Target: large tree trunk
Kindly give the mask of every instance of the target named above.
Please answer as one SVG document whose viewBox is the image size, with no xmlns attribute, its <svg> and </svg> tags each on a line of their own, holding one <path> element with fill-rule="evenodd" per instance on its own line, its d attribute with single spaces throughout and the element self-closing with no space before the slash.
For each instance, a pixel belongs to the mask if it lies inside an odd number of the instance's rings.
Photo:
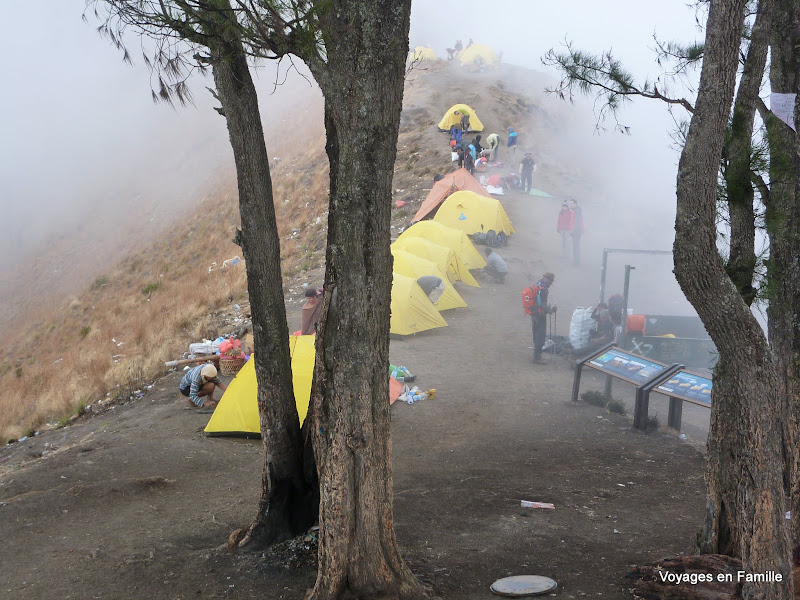
<svg viewBox="0 0 800 600">
<path fill-rule="evenodd" d="M 716 247 L 716 183 L 725 129 L 733 95 L 746 0 L 712 0 L 708 18 L 706 44 L 696 106 L 678 168 L 676 238 L 674 246 L 675 274 L 687 298 L 693 304 L 719 351 L 719 363 L 715 370 L 711 424 L 708 443 L 708 512 L 704 536 L 707 545 L 721 553 L 741 557 L 746 570 L 757 573 L 772 571 L 782 574 L 782 584 L 748 584 L 743 591 L 743 598 L 790 599 L 789 578 L 790 573 L 789 546 L 784 522 L 783 461 L 780 436 L 782 407 L 781 386 L 766 337 L 725 270 Z"/>
<path fill-rule="evenodd" d="M 726 271 L 748 305 L 755 299 L 756 291 L 752 285 L 756 265 L 754 195 L 751 170 L 753 129 L 759 94 L 765 68 L 772 21 L 773 0 L 759 0 L 758 12 L 752 29 L 749 46 L 733 107 L 730 136 L 724 148 L 723 155 L 726 161 L 724 173 L 730 222 L 730 251 Z"/>
<path fill-rule="evenodd" d="M 388 389 L 389 313 L 392 277 L 390 242 L 391 187 L 403 91 L 404 62 L 408 47 L 410 0 L 331 0 L 320 15 L 327 62 L 310 64 L 325 97 L 326 149 L 330 164 L 330 197 L 324 318 L 320 321 L 313 397 L 315 445 L 320 483 L 320 535 L 318 579 L 311 595 L 312 600 L 347 598 L 421 598 L 425 593 L 398 553 L 393 523 L 390 424 Z"/>
<path fill-rule="evenodd" d="M 794 130 L 773 115 L 766 118 L 770 151 L 770 199 L 766 206 L 766 226 L 770 241 L 770 256 L 767 275 L 769 335 L 778 363 L 778 371 L 785 386 L 784 395 L 788 417 L 784 431 L 784 445 L 787 465 L 785 482 L 792 512 L 792 541 L 796 544 L 800 539 L 800 403 L 800 293 L 800 165 L 798 137 Z M 800 8 L 795 0 L 776 0 L 775 24 L 772 31 L 770 81 L 772 93 L 797 94 L 800 90 Z"/>
<path fill-rule="evenodd" d="M 205 15 L 216 29 L 209 38 L 214 80 L 228 128 L 236 166 L 242 227 L 237 237 L 246 261 L 249 299 L 251 304 L 255 349 L 255 369 L 258 386 L 258 403 L 265 460 L 263 470 L 262 493 L 255 519 L 247 529 L 233 533 L 230 544 L 241 546 L 251 542 L 267 544 L 287 539 L 304 531 L 314 522 L 316 508 L 313 504 L 313 494 L 303 477 L 303 444 L 293 390 L 287 326 L 280 266 L 280 247 L 274 208 L 268 158 L 255 89 L 238 32 L 225 20 L 233 17 L 231 12 Z M 230 11 L 229 0 L 218 0 L 223 11 Z"/>
</svg>

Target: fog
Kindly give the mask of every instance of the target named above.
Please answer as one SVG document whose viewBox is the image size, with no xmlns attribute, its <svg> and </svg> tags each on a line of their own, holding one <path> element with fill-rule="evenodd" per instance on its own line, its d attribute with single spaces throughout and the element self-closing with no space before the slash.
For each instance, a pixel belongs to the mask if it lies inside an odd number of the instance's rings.
<svg viewBox="0 0 800 600">
<path fill-rule="evenodd" d="M 697 26 L 695 10 L 681 0 L 672 0 L 658 3 L 627 0 L 605 3 L 575 0 L 556 4 L 539 0 L 445 1 L 414 2 L 412 10 L 411 46 L 429 45 L 441 56 L 459 40 L 487 44 L 502 54 L 503 62 L 521 65 L 548 74 L 555 85 L 561 76 L 554 68 L 542 65 L 541 58 L 550 49 L 563 50 L 567 40 L 576 48 L 597 53 L 611 49 L 638 81 L 653 80 L 662 74 L 654 58 L 654 33 L 661 40 L 688 42 L 702 39 L 703 33 Z M 563 130 L 557 132 L 557 142 L 546 146 L 534 140 L 528 144 L 538 164 L 552 169 L 554 160 L 585 166 L 578 175 L 592 181 L 590 192 L 573 184 L 574 193 L 583 206 L 587 230 L 584 240 L 584 262 L 600 265 L 603 247 L 671 250 L 674 234 L 676 173 L 679 155 L 670 136 L 677 126 L 664 103 L 640 98 L 624 104 L 618 122 L 629 127 L 630 136 L 615 132 L 613 119 L 602 124 L 607 132 L 595 132 L 597 122 L 592 99 L 577 98 L 575 104 L 563 103 Z M 694 314 L 672 275 L 672 257 L 611 254 L 609 260 L 606 296 L 622 290 L 625 263 L 637 267 L 631 274 L 631 307 L 651 313 Z M 586 305 L 596 300 L 599 283 L 599 267 L 597 279 L 587 283 L 586 297 L 578 300 Z M 673 91 L 692 98 L 691 91 L 677 86 Z M 538 169 L 533 180 L 547 181 L 547 175 Z M 686 118 L 686 114 L 676 109 L 675 117 Z M 558 188 L 560 182 L 550 180 L 551 185 Z"/>
<path fill-rule="evenodd" d="M 224 121 L 212 108 L 214 103 L 201 78 L 192 80 L 196 106 L 174 108 L 151 102 L 150 75 L 135 51 L 133 68 L 122 63 L 120 53 L 94 31 L 97 23 L 80 20 L 85 0 L 33 1 L 0 4 L 0 66 L 5 92 L 0 98 L 4 127 L 0 158 L 0 269 L 8 272 L 57 238 L 94 235 L 81 224 L 99 222 L 123 235 L 131 218 L 145 219 L 154 230 L 196 202 L 233 164 Z M 431 45 L 440 56 L 459 39 L 486 43 L 502 53 L 503 61 L 559 75 L 540 64 L 543 53 L 569 39 L 579 48 L 597 51 L 612 48 L 635 75 L 658 75 L 651 51 L 654 31 L 663 39 L 690 41 L 700 37 L 693 11 L 681 0 L 657 3 L 626 0 L 607 4 L 583 0 L 557 3 L 534 0 L 495 0 L 489 3 L 472 0 L 413 0 L 410 45 Z M 581 198 L 588 205 L 611 202 L 616 207 L 608 219 L 621 224 L 635 211 L 635 224 L 617 229 L 617 238 L 606 239 L 598 233 L 608 228 L 595 224 L 594 249 L 634 243 L 657 249 L 671 248 L 677 153 L 669 148 L 673 121 L 662 104 L 639 100 L 626 106 L 619 119 L 631 128 L 631 136 L 594 133 L 591 103 L 583 100 L 570 109 L 575 121 L 565 125 L 564 137 L 583 161 L 595 160 L 603 181 L 595 198 Z M 271 96 L 273 73 L 269 66 L 258 76 L 263 110 L 268 122 L 292 108 L 299 97 L 316 94 L 302 78 L 291 74 L 286 85 Z"/>
</svg>

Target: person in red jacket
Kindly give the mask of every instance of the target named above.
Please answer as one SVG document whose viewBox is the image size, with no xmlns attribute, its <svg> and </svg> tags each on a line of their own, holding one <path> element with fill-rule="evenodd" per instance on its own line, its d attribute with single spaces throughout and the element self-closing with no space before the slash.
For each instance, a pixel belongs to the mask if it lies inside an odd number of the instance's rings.
<svg viewBox="0 0 800 600">
<path fill-rule="evenodd" d="M 573 244 L 573 263 L 576 267 L 580 265 L 580 239 L 584 232 L 584 224 L 582 210 L 575 199 L 571 199 L 569 203 L 573 214 L 573 225 L 571 233 Z"/>
<path fill-rule="evenodd" d="M 568 244 L 567 237 L 571 234 L 573 227 L 573 221 L 574 215 L 567 201 L 564 201 L 558 215 L 557 226 L 557 231 L 561 237 L 561 251 L 562 257 L 566 257 L 568 252 Z"/>
</svg>

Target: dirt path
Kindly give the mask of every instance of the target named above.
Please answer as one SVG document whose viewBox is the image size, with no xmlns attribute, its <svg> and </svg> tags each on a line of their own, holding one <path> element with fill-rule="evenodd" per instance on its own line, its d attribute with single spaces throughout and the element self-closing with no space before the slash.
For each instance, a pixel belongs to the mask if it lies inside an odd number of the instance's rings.
<svg viewBox="0 0 800 600">
<path fill-rule="evenodd" d="M 498 577 L 528 573 L 546 575 L 559 581 L 558 597 L 630 598 L 625 575 L 630 566 L 689 551 L 701 522 L 704 500 L 702 443 L 708 415 L 700 410 L 687 416 L 688 443 L 662 432 L 645 435 L 633 430 L 630 419 L 569 399 L 573 373 L 564 359 L 552 356 L 545 365 L 532 366 L 530 323 L 520 309 L 520 291 L 548 269 L 557 273 L 551 299 L 560 306 L 557 333 L 565 336 L 573 307 L 595 301 L 600 257 L 589 251 L 581 268 L 560 259 L 554 225 L 559 201 L 511 195 L 502 200 L 519 233 L 501 253 L 512 269 L 506 284 L 458 288 L 470 307 L 445 314 L 450 327 L 391 342 L 391 362 L 410 367 L 422 388 L 437 387 L 437 398 L 409 406 L 398 402 L 392 409 L 396 532 L 404 554 L 416 573 L 447 599 L 490 599 L 489 585 Z M 231 598 L 302 599 L 314 580 L 313 542 L 297 541 L 266 554 L 231 554 L 222 548 L 230 531 L 247 523 L 256 508 L 262 460 L 260 441 L 203 437 L 202 430 L 209 417 L 186 409 L 176 390 L 179 373 L 163 378 L 144 399 L 0 450 L 0 596 L 28 600 L 62 598 L 146 599 Z M 557 187 L 563 176 L 545 162 L 534 185 Z M 555 510 L 520 509 L 521 499 L 555 503 Z M 631 404 L 632 389 L 618 384 L 614 394 Z M 603 207 L 587 203 L 587 222 L 598 217 Z M 603 387 L 600 378 L 586 377 L 583 389 Z M 296 306 L 290 315 L 290 331 L 300 322 Z M 605 241 L 587 236 L 589 247 L 602 247 Z"/>
<path fill-rule="evenodd" d="M 437 387 L 437 399 L 393 408 L 393 431 L 396 528 L 403 551 L 416 572 L 448 598 L 489 598 L 488 587 L 494 579 L 514 573 L 538 573 L 556 578 L 563 596 L 629 597 L 624 575 L 631 565 L 691 550 L 691 541 L 702 517 L 704 460 L 698 450 L 663 433 L 644 435 L 632 430 L 630 420 L 568 399 L 572 374 L 565 360 L 557 357 L 545 365 L 530 366 L 530 325 L 521 313 L 518 296 L 529 277 L 545 268 L 557 271 L 553 295 L 565 308 L 594 265 L 572 270 L 534 246 L 534 225 L 522 228 L 504 253 L 513 271 L 505 285 L 460 289 L 470 307 L 446 315 L 450 327 L 392 343 L 392 360 L 407 365 L 417 374 L 420 387 Z M 267 598 L 301 598 L 314 579 L 314 568 L 287 569 L 285 556 L 232 555 L 220 548 L 231 530 L 248 522 L 256 505 L 260 472 L 260 442 L 204 437 L 201 432 L 209 416 L 186 410 L 175 389 L 179 375 L 173 373 L 142 400 L 57 431 L 48 432 L 0 453 L 0 532 L 2 536 L 0 592 L 27 598 L 247 598 L 256 592 Z M 524 223 L 537 210 L 536 199 L 509 197 L 503 202 L 515 223 Z M 520 509 L 520 499 L 554 502 L 556 510 Z"/>
</svg>

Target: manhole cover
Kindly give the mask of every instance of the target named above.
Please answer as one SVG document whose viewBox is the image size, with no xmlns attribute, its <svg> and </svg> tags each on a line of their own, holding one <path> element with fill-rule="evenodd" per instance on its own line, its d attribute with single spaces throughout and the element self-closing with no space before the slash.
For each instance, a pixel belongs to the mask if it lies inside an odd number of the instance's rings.
<svg viewBox="0 0 800 600">
<path fill-rule="evenodd" d="M 557 582 L 547 577 L 531 575 L 522 575 L 503 578 L 493 583 L 490 589 L 494 593 L 501 596 L 514 597 L 536 596 L 551 592 L 557 588 Z"/>
</svg>

